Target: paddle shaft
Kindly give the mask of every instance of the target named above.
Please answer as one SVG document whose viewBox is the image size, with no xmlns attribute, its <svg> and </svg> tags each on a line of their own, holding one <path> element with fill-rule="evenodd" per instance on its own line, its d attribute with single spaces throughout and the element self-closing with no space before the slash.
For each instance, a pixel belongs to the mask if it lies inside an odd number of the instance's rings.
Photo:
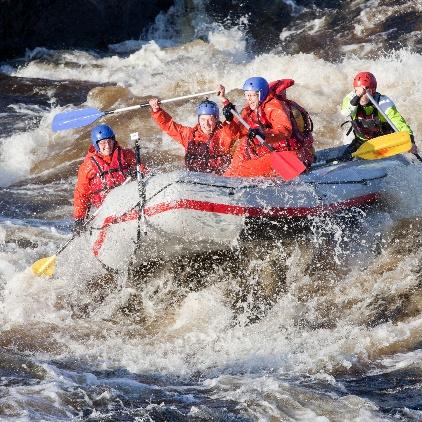
<svg viewBox="0 0 422 422">
<path fill-rule="evenodd" d="M 73 129 L 89 125 L 99 119 L 107 115 L 111 115 L 117 113 L 134 110 L 149 106 L 149 102 L 144 104 L 121 108 L 116 110 L 102 111 L 94 108 L 90 108 L 74 110 L 57 114 L 54 118 L 52 124 L 52 128 L 54 132 L 65 130 Z M 212 94 L 218 91 L 208 91 L 199 93 L 182 96 L 169 99 L 162 100 L 161 103 L 166 103 Z"/>
<path fill-rule="evenodd" d="M 135 141 L 136 169 L 137 178 L 137 182 L 139 197 L 140 201 L 139 202 L 140 224 L 138 224 L 137 235 L 137 241 L 139 242 L 141 238 L 141 227 L 143 232 L 144 236 L 147 234 L 146 227 L 145 212 L 146 192 L 145 185 L 144 174 L 141 169 L 141 157 L 139 139 L 138 132 L 131 134 L 131 139 Z"/>
<path fill-rule="evenodd" d="M 217 91 L 206 91 L 208 92 L 204 92 L 193 94 L 177 97 L 168 99 L 160 100 L 160 103 L 163 104 L 177 101 L 187 99 L 213 94 L 217 93 Z M 123 112 L 137 109 L 147 107 L 149 106 L 149 103 L 144 103 L 146 104 L 143 104 L 132 106 L 104 112 L 104 115 L 111 115 L 111 114 Z"/>
<path fill-rule="evenodd" d="M 78 234 L 74 233 L 56 252 L 55 254 L 49 257 L 41 259 L 37 261 L 31 266 L 33 273 L 38 276 L 47 275 L 52 275 L 55 270 L 55 262 L 57 257 L 62 251 L 66 249 L 69 244 L 74 240 L 77 235 Z M 89 222 L 90 223 L 97 214 L 100 208 L 82 225 L 83 230 Z M 53 269 L 51 269 L 51 273 L 44 272 L 49 269 L 53 264 Z M 42 262 L 42 264 L 39 268 L 39 266 Z"/>
<path fill-rule="evenodd" d="M 251 127 L 240 115 L 240 114 L 235 111 L 236 110 L 230 109 L 231 113 L 240 121 L 245 128 L 249 130 Z M 265 142 L 263 138 L 261 136 L 257 135 L 255 136 L 261 144 L 262 145 L 266 147 L 269 151 L 274 152 L 275 150 L 272 146 Z"/>
<path fill-rule="evenodd" d="M 371 102 L 374 106 L 386 120 L 391 127 L 395 132 L 399 132 L 397 128 L 391 120 L 381 108 L 379 105 L 368 91 L 365 91 L 365 93 Z"/>
<path fill-rule="evenodd" d="M 395 132 L 400 132 L 391 120 L 381 108 L 379 105 L 368 91 L 365 91 L 365 93 L 371 102 L 374 106 L 380 113 L 385 119 L 391 127 Z M 422 157 L 416 152 L 412 153 L 418 160 L 422 162 Z"/>
</svg>

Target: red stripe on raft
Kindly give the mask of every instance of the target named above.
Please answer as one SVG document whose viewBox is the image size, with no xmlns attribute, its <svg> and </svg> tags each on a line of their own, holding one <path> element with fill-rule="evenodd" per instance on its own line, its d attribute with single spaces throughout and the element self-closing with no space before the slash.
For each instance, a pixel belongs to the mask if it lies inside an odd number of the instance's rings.
<svg viewBox="0 0 422 422">
<path fill-rule="evenodd" d="M 166 203 L 162 203 L 145 209 L 145 215 L 150 216 L 177 209 L 185 209 L 223 214 L 240 215 L 250 217 L 299 217 L 314 216 L 323 213 L 328 213 L 343 209 L 374 202 L 379 198 L 378 192 L 366 195 L 333 204 L 316 206 L 311 208 L 307 207 L 285 207 L 263 208 L 249 207 L 215 203 L 203 201 L 189 200 L 182 200 Z"/>
<path fill-rule="evenodd" d="M 134 209 L 127 213 L 126 213 L 119 217 L 113 216 L 106 217 L 101 228 L 98 236 L 94 244 L 92 249 L 94 256 L 98 256 L 99 251 L 101 248 L 106 238 L 107 228 L 113 224 L 129 221 L 135 220 L 139 218 L 139 213 L 137 209 Z"/>
<path fill-rule="evenodd" d="M 344 201 L 326 205 L 321 205 L 309 208 L 305 207 L 285 207 L 263 208 L 249 207 L 226 204 L 213 203 L 205 201 L 189 200 L 180 200 L 166 203 L 162 203 L 154 206 L 145 208 L 145 215 L 150 217 L 155 215 L 174 210 L 181 209 L 222 214 L 238 215 L 248 217 L 276 217 L 285 218 L 314 216 L 325 213 L 331 213 L 340 210 L 375 202 L 379 197 L 379 193 L 372 193 Z M 105 240 L 107 228 L 113 224 L 135 220 L 139 218 L 139 213 L 137 209 L 128 212 L 119 217 L 112 216 L 106 217 L 100 230 L 98 237 L 93 246 L 93 252 L 96 257 Z"/>
</svg>

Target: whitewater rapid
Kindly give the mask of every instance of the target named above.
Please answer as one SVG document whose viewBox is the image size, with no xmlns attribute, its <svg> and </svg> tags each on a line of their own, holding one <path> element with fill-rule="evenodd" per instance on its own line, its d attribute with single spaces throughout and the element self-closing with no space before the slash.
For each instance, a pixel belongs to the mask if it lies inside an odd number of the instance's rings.
<svg viewBox="0 0 422 422">
<path fill-rule="evenodd" d="M 35 279 L 27 268 L 38 258 L 51 255 L 69 237 L 76 170 L 89 145 L 89 127 L 53 134 L 50 123 L 57 113 L 88 106 L 106 110 L 142 103 L 152 96 L 167 98 L 213 89 L 221 82 L 239 108 L 243 102 L 241 87 L 243 80 L 257 74 L 270 80 L 292 78 L 296 82 L 287 95 L 308 109 L 314 121 L 317 150 L 347 142 L 338 108 L 357 71 L 368 70 L 377 75 L 379 91 L 391 97 L 416 134 L 416 144 L 422 149 L 422 132 L 420 71 L 422 56 L 405 48 L 371 59 L 352 55 L 333 63 L 312 54 L 284 54 L 280 51 L 254 55 L 247 50 L 245 34 L 239 26 L 228 30 L 220 27 L 208 31 L 207 38 L 172 44 L 160 39 L 127 42 L 113 48 L 116 53 L 107 56 L 89 52 L 38 50 L 34 59 L 19 67 L 2 66 L 0 70 L 13 78 L 36 78 L 33 86 L 50 100 L 34 108 L 18 102 L 11 111 L 19 115 L 12 134 L 0 135 L 0 182 L 3 206 L 0 222 L 0 352 L 1 356 L 0 415 L 11 420 L 155 420 L 204 420 L 367 421 L 420 420 L 420 342 L 422 331 L 420 284 L 422 271 L 420 170 L 391 176 L 398 193 L 376 214 L 360 212 L 361 232 L 353 233 L 346 223 L 329 220 L 308 236 L 296 236 L 269 244 L 255 244 L 242 255 L 242 268 L 232 268 L 230 261 L 207 268 L 205 275 L 198 273 L 205 263 L 176 262 L 150 272 L 146 284 L 130 284 L 125 276 L 96 278 L 103 270 L 96 260 L 86 256 L 83 241 L 76 241 L 53 279 Z M 183 150 L 154 126 L 147 110 L 108 118 L 122 144 L 130 145 L 129 134 L 136 130 L 141 135 L 143 156 L 148 165 L 158 171 L 183 167 Z M 72 83 L 76 90 L 82 81 L 101 85 L 89 91 L 86 101 L 61 106 L 57 85 L 42 85 L 41 79 Z M 281 289 L 270 307 L 263 310 L 261 318 L 254 319 L 254 286 L 280 282 Z M 195 123 L 194 100 L 166 106 L 176 120 L 188 125 Z M 244 308 L 232 306 L 240 284 L 249 288 Z M 205 286 L 195 290 L 193 280 L 202 276 Z"/>
</svg>

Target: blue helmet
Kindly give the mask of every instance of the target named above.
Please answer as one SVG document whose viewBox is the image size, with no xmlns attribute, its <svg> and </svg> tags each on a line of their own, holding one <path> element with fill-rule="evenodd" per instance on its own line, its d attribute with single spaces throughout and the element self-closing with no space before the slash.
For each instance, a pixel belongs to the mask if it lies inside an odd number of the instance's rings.
<svg viewBox="0 0 422 422">
<path fill-rule="evenodd" d="M 219 119 L 219 109 L 216 103 L 207 99 L 206 99 L 198 105 L 196 113 L 198 117 L 202 115 L 212 115 L 216 117 L 216 119 Z"/>
<path fill-rule="evenodd" d="M 105 124 L 101 124 L 93 128 L 91 132 L 91 140 L 92 144 L 97 151 L 99 151 L 98 142 L 104 139 L 108 139 L 110 138 L 114 140 L 115 140 L 115 135 L 111 127 Z"/>
<path fill-rule="evenodd" d="M 251 77 L 245 81 L 243 87 L 243 91 L 252 91 L 259 92 L 259 101 L 262 102 L 266 99 L 269 93 L 269 85 L 265 78 L 259 77 Z"/>
</svg>

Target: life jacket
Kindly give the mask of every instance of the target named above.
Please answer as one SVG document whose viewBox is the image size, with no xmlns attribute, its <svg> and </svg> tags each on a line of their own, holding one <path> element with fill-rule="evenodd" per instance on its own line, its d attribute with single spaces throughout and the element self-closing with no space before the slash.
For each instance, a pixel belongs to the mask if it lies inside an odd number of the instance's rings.
<svg viewBox="0 0 422 422">
<path fill-rule="evenodd" d="M 313 131 L 313 122 L 308 112 L 304 108 L 294 101 L 286 98 L 286 89 L 295 84 L 293 79 L 282 79 L 270 83 L 269 85 L 271 94 L 282 103 L 288 109 L 290 118 L 292 125 L 292 136 L 288 141 L 288 145 L 290 150 L 298 151 L 302 161 L 308 166 L 313 162 L 314 156 L 314 150 L 313 145 L 314 141 L 312 133 Z"/>
<path fill-rule="evenodd" d="M 307 137 L 312 136 L 313 128 L 313 122 L 308 112 L 301 106 L 295 102 L 288 99 L 282 100 L 289 110 L 292 123 L 292 137 L 293 137 L 303 142 Z"/>
<path fill-rule="evenodd" d="M 260 104 L 256 110 L 252 110 L 247 106 L 242 113 L 243 119 L 248 123 L 251 128 L 260 129 L 264 134 L 266 129 L 272 129 L 273 127 L 266 115 L 265 110 L 267 103 L 276 101 L 278 103 L 280 102 L 271 94 L 269 94 L 265 101 Z M 245 148 L 244 153 L 246 159 L 253 159 L 268 154 L 268 148 L 262 145 L 256 137 L 255 137 L 250 140 Z M 278 141 L 270 143 L 275 151 L 284 151 L 290 149 L 287 139 L 280 136 Z"/>
<path fill-rule="evenodd" d="M 130 167 L 124 156 L 122 149 L 118 146 L 112 153 L 112 158 L 109 164 L 107 163 L 97 154 L 90 157 L 93 164 L 92 168 L 96 170 L 94 178 L 90 180 L 91 194 L 90 198 L 93 205 L 98 208 L 100 206 L 109 190 L 123 183 L 129 175 Z"/>
<path fill-rule="evenodd" d="M 192 140 L 188 141 L 185 154 L 185 163 L 187 170 L 191 171 L 220 174 L 223 174 L 230 164 L 231 158 L 230 154 L 216 154 L 213 147 L 213 139 L 215 132 L 205 141 L 199 140 L 195 140 L 195 137 L 197 129 L 195 129 L 192 135 Z"/>
<path fill-rule="evenodd" d="M 356 137 L 362 139 L 368 140 L 373 138 L 379 136 L 386 134 L 393 133 L 394 131 L 388 123 L 380 120 L 378 112 L 374 106 L 373 109 L 369 115 L 365 113 L 364 107 L 359 104 L 356 115 L 351 121 L 353 131 Z M 381 94 L 377 93 L 374 95 L 374 99 L 378 104 Z"/>
<path fill-rule="evenodd" d="M 244 116 L 244 120 L 253 128 L 258 128 L 263 131 L 266 129 L 271 129 L 272 126 L 265 114 L 264 109 L 264 104 L 268 101 L 268 97 L 261 105 L 260 103 L 256 111 L 249 108 Z"/>
<path fill-rule="evenodd" d="M 294 80 L 290 79 L 283 79 L 269 83 L 270 91 L 274 96 L 276 98 L 286 106 L 289 111 L 292 124 L 292 137 L 298 139 L 296 140 L 301 141 L 310 136 L 313 130 L 313 122 L 308 112 L 301 106 L 295 102 L 286 98 L 286 89 L 294 84 Z"/>
</svg>

